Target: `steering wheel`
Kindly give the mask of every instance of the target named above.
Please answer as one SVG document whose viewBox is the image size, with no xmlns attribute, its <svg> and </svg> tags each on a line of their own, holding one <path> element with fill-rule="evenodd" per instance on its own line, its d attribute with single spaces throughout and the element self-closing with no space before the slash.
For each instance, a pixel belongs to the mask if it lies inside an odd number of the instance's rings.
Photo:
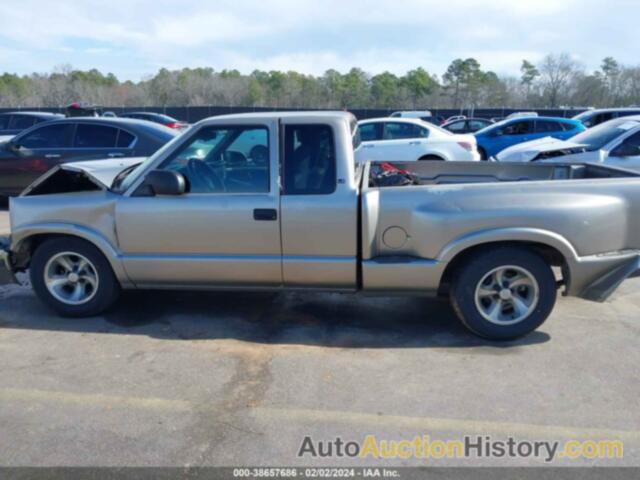
<svg viewBox="0 0 640 480">
<path fill-rule="evenodd" d="M 202 160 L 192 158 L 188 160 L 186 167 L 187 169 L 187 175 L 193 191 L 196 185 L 208 192 L 213 191 L 224 191 L 225 189 L 224 185 L 218 174 L 208 165 Z"/>
<path fill-rule="evenodd" d="M 256 145 L 252 147 L 249 153 L 249 157 L 252 159 L 255 164 L 260 165 L 267 165 L 269 158 L 269 152 L 267 147 L 262 145 Z"/>
</svg>

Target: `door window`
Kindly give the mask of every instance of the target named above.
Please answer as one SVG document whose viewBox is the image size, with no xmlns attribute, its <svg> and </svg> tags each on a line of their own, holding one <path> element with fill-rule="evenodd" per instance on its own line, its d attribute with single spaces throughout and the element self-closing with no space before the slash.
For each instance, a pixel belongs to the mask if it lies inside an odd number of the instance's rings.
<svg viewBox="0 0 640 480">
<path fill-rule="evenodd" d="M 10 116 L 8 115 L 0 115 L 0 130 L 4 130 L 8 129 L 9 119 L 10 121 Z"/>
<path fill-rule="evenodd" d="M 119 132 L 117 142 L 117 147 L 120 148 L 131 148 L 135 138 L 133 135 L 128 132 L 124 130 L 119 130 Z"/>
<path fill-rule="evenodd" d="M 66 148 L 71 147 L 71 138 L 74 126 L 72 123 L 61 123 L 63 124 L 45 125 L 30 132 L 18 139 L 17 143 L 26 148 L 33 149 L 43 149 Z"/>
<path fill-rule="evenodd" d="M 269 145 L 267 128 L 254 126 L 238 127 L 207 126 L 200 129 L 181 148 L 165 161 L 161 168 L 180 172 L 187 180 L 190 193 L 269 193 Z"/>
<path fill-rule="evenodd" d="M 359 126 L 360 136 L 362 141 L 373 141 L 381 139 L 381 129 L 382 123 L 368 123 L 366 124 L 362 124 Z"/>
<path fill-rule="evenodd" d="M 88 124 L 78 124 L 75 136 L 74 148 L 115 148 L 119 129 L 102 125 Z"/>
<path fill-rule="evenodd" d="M 330 194 L 334 192 L 336 187 L 336 157 L 333 131 L 329 125 L 286 125 L 285 130 L 284 183 L 284 195 Z"/>
<path fill-rule="evenodd" d="M 505 127 L 503 131 L 503 135 L 522 135 L 526 134 L 531 133 L 532 129 L 532 121 L 517 121 Z"/>
<path fill-rule="evenodd" d="M 537 120 L 535 123 L 535 129 L 536 133 L 545 133 L 558 132 L 563 131 L 562 125 L 559 122 L 546 120 Z"/>
<path fill-rule="evenodd" d="M 409 123 L 386 122 L 384 126 L 384 133 L 383 138 L 386 140 L 406 139 L 417 138 L 424 138 L 428 136 L 428 130 L 415 124 Z"/>
</svg>

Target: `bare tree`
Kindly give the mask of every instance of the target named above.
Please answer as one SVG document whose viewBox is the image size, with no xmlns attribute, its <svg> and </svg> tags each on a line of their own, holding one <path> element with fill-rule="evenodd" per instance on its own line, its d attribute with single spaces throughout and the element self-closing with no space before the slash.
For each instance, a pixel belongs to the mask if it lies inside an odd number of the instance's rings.
<svg viewBox="0 0 640 480">
<path fill-rule="evenodd" d="M 541 84 L 545 95 L 551 108 L 558 107 L 561 95 L 566 95 L 569 85 L 576 75 L 581 69 L 580 65 L 572 59 L 570 55 L 566 53 L 562 53 L 558 55 L 548 54 L 539 65 L 540 78 Z"/>
</svg>

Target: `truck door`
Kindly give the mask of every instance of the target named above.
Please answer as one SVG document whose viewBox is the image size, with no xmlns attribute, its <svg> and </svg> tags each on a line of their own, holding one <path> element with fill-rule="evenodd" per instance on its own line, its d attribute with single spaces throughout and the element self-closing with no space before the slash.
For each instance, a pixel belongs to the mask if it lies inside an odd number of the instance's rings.
<svg viewBox="0 0 640 480">
<path fill-rule="evenodd" d="M 118 199 L 116 224 L 123 264 L 131 280 L 138 285 L 214 286 L 244 288 L 278 288 L 282 285 L 277 148 L 278 150 L 277 121 L 255 121 L 249 124 L 208 124 L 184 135 L 190 136 L 155 168 L 177 171 L 185 176 L 189 185 L 187 194 L 175 196 L 139 196 L 133 191 Z"/>
<path fill-rule="evenodd" d="M 283 265 L 283 278 L 285 286 L 353 290 L 356 286 L 358 193 L 355 185 L 353 151 L 351 140 L 338 142 L 345 130 L 344 120 L 327 120 L 324 124 L 315 116 L 305 123 L 297 119 L 283 118 L 281 127 L 282 155 L 282 193 L 280 200 Z"/>
</svg>

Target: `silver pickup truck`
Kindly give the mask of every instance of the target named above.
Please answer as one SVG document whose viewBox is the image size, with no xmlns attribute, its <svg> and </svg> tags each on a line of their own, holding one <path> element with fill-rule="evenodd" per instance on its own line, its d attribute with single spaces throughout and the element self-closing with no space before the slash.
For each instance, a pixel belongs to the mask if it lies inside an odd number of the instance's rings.
<svg viewBox="0 0 640 480">
<path fill-rule="evenodd" d="M 557 291 L 600 302 L 640 267 L 640 179 L 636 173 L 594 165 L 544 165 L 459 162 L 420 162 L 408 164 L 356 163 L 353 156 L 360 143 L 355 117 L 343 112 L 295 112 L 221 116 L 202 121 L 146 160 L 115 160 L 61 165 L 42 177 L 10 203 L 11 231 L 0 254 L 5 264 L 4 280 L 12 280 L 15 272 L 29 270 L 34 292 L 61 315 L 79 317 L 99 314 L 113 304 L 122 288 L 361 291 L 372 294 L 448 295 L 461 321 L 474 333 L 492 339 L 512 339 L 540 327 L 554 307 Z"/>
</svg>

